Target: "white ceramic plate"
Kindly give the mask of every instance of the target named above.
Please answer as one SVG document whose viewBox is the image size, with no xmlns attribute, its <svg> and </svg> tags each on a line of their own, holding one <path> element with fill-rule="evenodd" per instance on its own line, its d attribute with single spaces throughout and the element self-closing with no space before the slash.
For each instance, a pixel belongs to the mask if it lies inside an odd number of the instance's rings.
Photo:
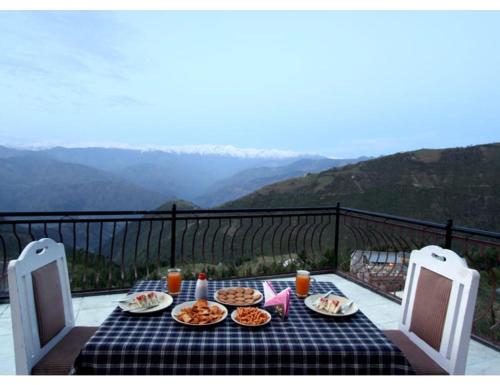
<svg viewBox="0 0 500 385">
<path fill-rule="evenodd" d="M 182 324 L 190 326 L 201 327 L 213 325 L 224 321 L 228 314 L 228 311 L 226 307 L 216 302 L 208 301 L 208 306 L 213 306 L 213 305 L 217 306 L 223 310 L 223 317 L 216 321 L 211 323 L 201 324 L 193 324 L 182 321 L 177 318 L 177 316 L 183 308 L 191 307 L 198 301 L 189 301 L 181 304 L 177 305 L 173 308 L 171 313 L 174 320 Z"/>
<path fill-rule="evenodd" d="M 227 287 L 217 290 L 214 294 L 214 299 L 218 302 L 227 306 L 238 307 L 244 307 L 253 306 L 259 303 L 263 300 L 264 296 L 263 295 L 259 290 L 253 288 L 249 288 L 251 289 L 260 296 L 259 299 L 258 299 L 251 303 L 247 304 L 235 304 L 229 303 L 219 299 L 218 295 L 220 290 L 224 290 L 240 288 L 238 287 Z M 248 287 L 243 287 L 246 288 Z"/>
<path fill-rule="evenodd" d="M 243 326 L 248 327 L 259 327 L 263 326 L 267 324 L 271 321 L 271 314 L 267 311 L 262 309 L 258 309 L 262 312 L 266 314 L 267 314 L 268 318 L 266 322 L 262 324 L 256 325 L 251 325 L 239 322 L 236 318 L 237 310 L 234 310 L 231 314 L 231 319 L 236 323 Z"/>
<path fill-rule="evenodd" d="M 356 313 L 359 309 L 356 303 L 352 304 L 346 313 L 341 313 L 333 314 L 324 310 L 319 310 L 313 305 L 319 298 L 323 296 L 323 294 L 314 294 L 309 296 L 305 299 L 304 304 L 310 309 L 316 312 L 327 316 L 338 317 L 342 317 L 349 316 Z M 334 299 L 338 301 L 343 305 L 349 301 L 347 298 L 330 294 L 328 298 Z"/>
<path fill-rule="evenodd" d="M 131 313 L 138 314 L 143 314 L 152 313 L 169 307 L 173 302 L 173 298 L 169 294 L 162 292 L 154 291 L 159 299 L 160 301 L 159 305 L 148 309 L 143 310 L 139 309 L 135 309 L 127 304 L 125 303 L 118 302 L 118 306 L 123 310 Z M 130 294 L 125 298 L 132 299 L 138 295 L 144 294 L 145 295 L 152 291 L 146 291 L 140 292 Z"/>
</svg>

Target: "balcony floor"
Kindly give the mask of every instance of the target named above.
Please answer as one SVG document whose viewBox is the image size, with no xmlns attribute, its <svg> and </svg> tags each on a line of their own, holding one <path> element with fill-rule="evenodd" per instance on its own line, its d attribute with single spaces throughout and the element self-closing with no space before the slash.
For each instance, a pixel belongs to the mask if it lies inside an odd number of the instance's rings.
<svg viewBox="0 0 500 385">
<path fill-rule="evenodd" d="M 319 281 L 333 282 L 348 297 L 354 300 L 359 306 L 361 310 L 366 315 L 381 329 L 392 329 L 397 328 L 400 309 L 399 305 L 373 292 L 334 274 L 316 275 L 315 278 Z M 121 294 L 73 298 L 73 302 L 76 325 L 92 326 L 101 324 L 110 313 L 116 305 L 111 301 L 121 298 L 124 294 Z M 500 353 L 475 341 L 471 341 L 469 351 L 466 374 L 473 375 L 485 374 L 490 375 L 500 375 Z M 10 312 L 9 305 L 0 303 L 0 375 L 15 374 L 15 365 Z M 289 277 L 282 280 L 290 280 Z"/>
</svg>

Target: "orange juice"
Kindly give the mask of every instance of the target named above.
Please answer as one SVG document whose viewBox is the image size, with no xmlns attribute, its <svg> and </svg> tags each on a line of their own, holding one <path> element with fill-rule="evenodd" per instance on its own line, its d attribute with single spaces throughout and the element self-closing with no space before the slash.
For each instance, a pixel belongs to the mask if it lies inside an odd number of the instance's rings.
<svg viewBox="0 0 500 385">
<path fill-rule="evenodd" d="M 180 293 L 181 289 L 182 278 L 180 269 L 169 269 L 168 272 L 167 277 L 167 281 L 168 291 L 170 295 L 176 295 Z"/>
<path fill-rule="evenodd" d="M 298 271 L 296 277 L 296 293 L 299 298 L 306 298 L 309 292 L 310 278 L 309 272 L 305 271 Z"/>
</svg>

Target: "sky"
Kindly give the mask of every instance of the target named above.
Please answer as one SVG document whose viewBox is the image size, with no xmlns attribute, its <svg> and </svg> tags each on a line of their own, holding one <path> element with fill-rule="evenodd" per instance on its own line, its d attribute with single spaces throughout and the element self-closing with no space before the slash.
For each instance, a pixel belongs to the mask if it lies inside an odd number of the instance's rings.
<svg viewBox="0 0 500 385">
<path fill-rule="evenodd" d="M 272 149 L 283 152 L 317 154 L 335 157 L 375 156 L 422 148 L 443 148 L 500 141 L 500 12 L 386 12 L 380 11 L 222 12 L 214 11 L 18 12 L 0 11 L 0 144 L 23 146 L 65 145 L 70 146 L 94 145 L 193 149 L 211 145 L 213 149 Z"/>
</svg>

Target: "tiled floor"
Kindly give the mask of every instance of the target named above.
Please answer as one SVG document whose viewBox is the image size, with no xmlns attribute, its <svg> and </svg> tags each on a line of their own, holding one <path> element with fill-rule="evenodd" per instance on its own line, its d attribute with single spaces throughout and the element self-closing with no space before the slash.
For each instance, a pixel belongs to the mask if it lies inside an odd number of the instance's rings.
<svg viewBox="0 0 500 385">
<path fill-rule="evenodd" d="M 399 313 L 399 305 L 334 274 L 314 276 L 319 281 L 331 281 L 348 297 L 353 299 L 364 313 L 381 329 L 397 328 Z M 121 298 L 123 294 L 84 297 L 73 299 L 74 312 L 77 325 L 93 326 L 101 324 L 116 305 L 111 301 Z M 471 341 L 469 351 L 466 374 L 493 374 L 500 375 L 500 353 L 486 347 L 474 341 Z M 10 313 L 9 305 L 0 305 L 0 374 L 15 374 L 15 365 Z"/>
</svg>

